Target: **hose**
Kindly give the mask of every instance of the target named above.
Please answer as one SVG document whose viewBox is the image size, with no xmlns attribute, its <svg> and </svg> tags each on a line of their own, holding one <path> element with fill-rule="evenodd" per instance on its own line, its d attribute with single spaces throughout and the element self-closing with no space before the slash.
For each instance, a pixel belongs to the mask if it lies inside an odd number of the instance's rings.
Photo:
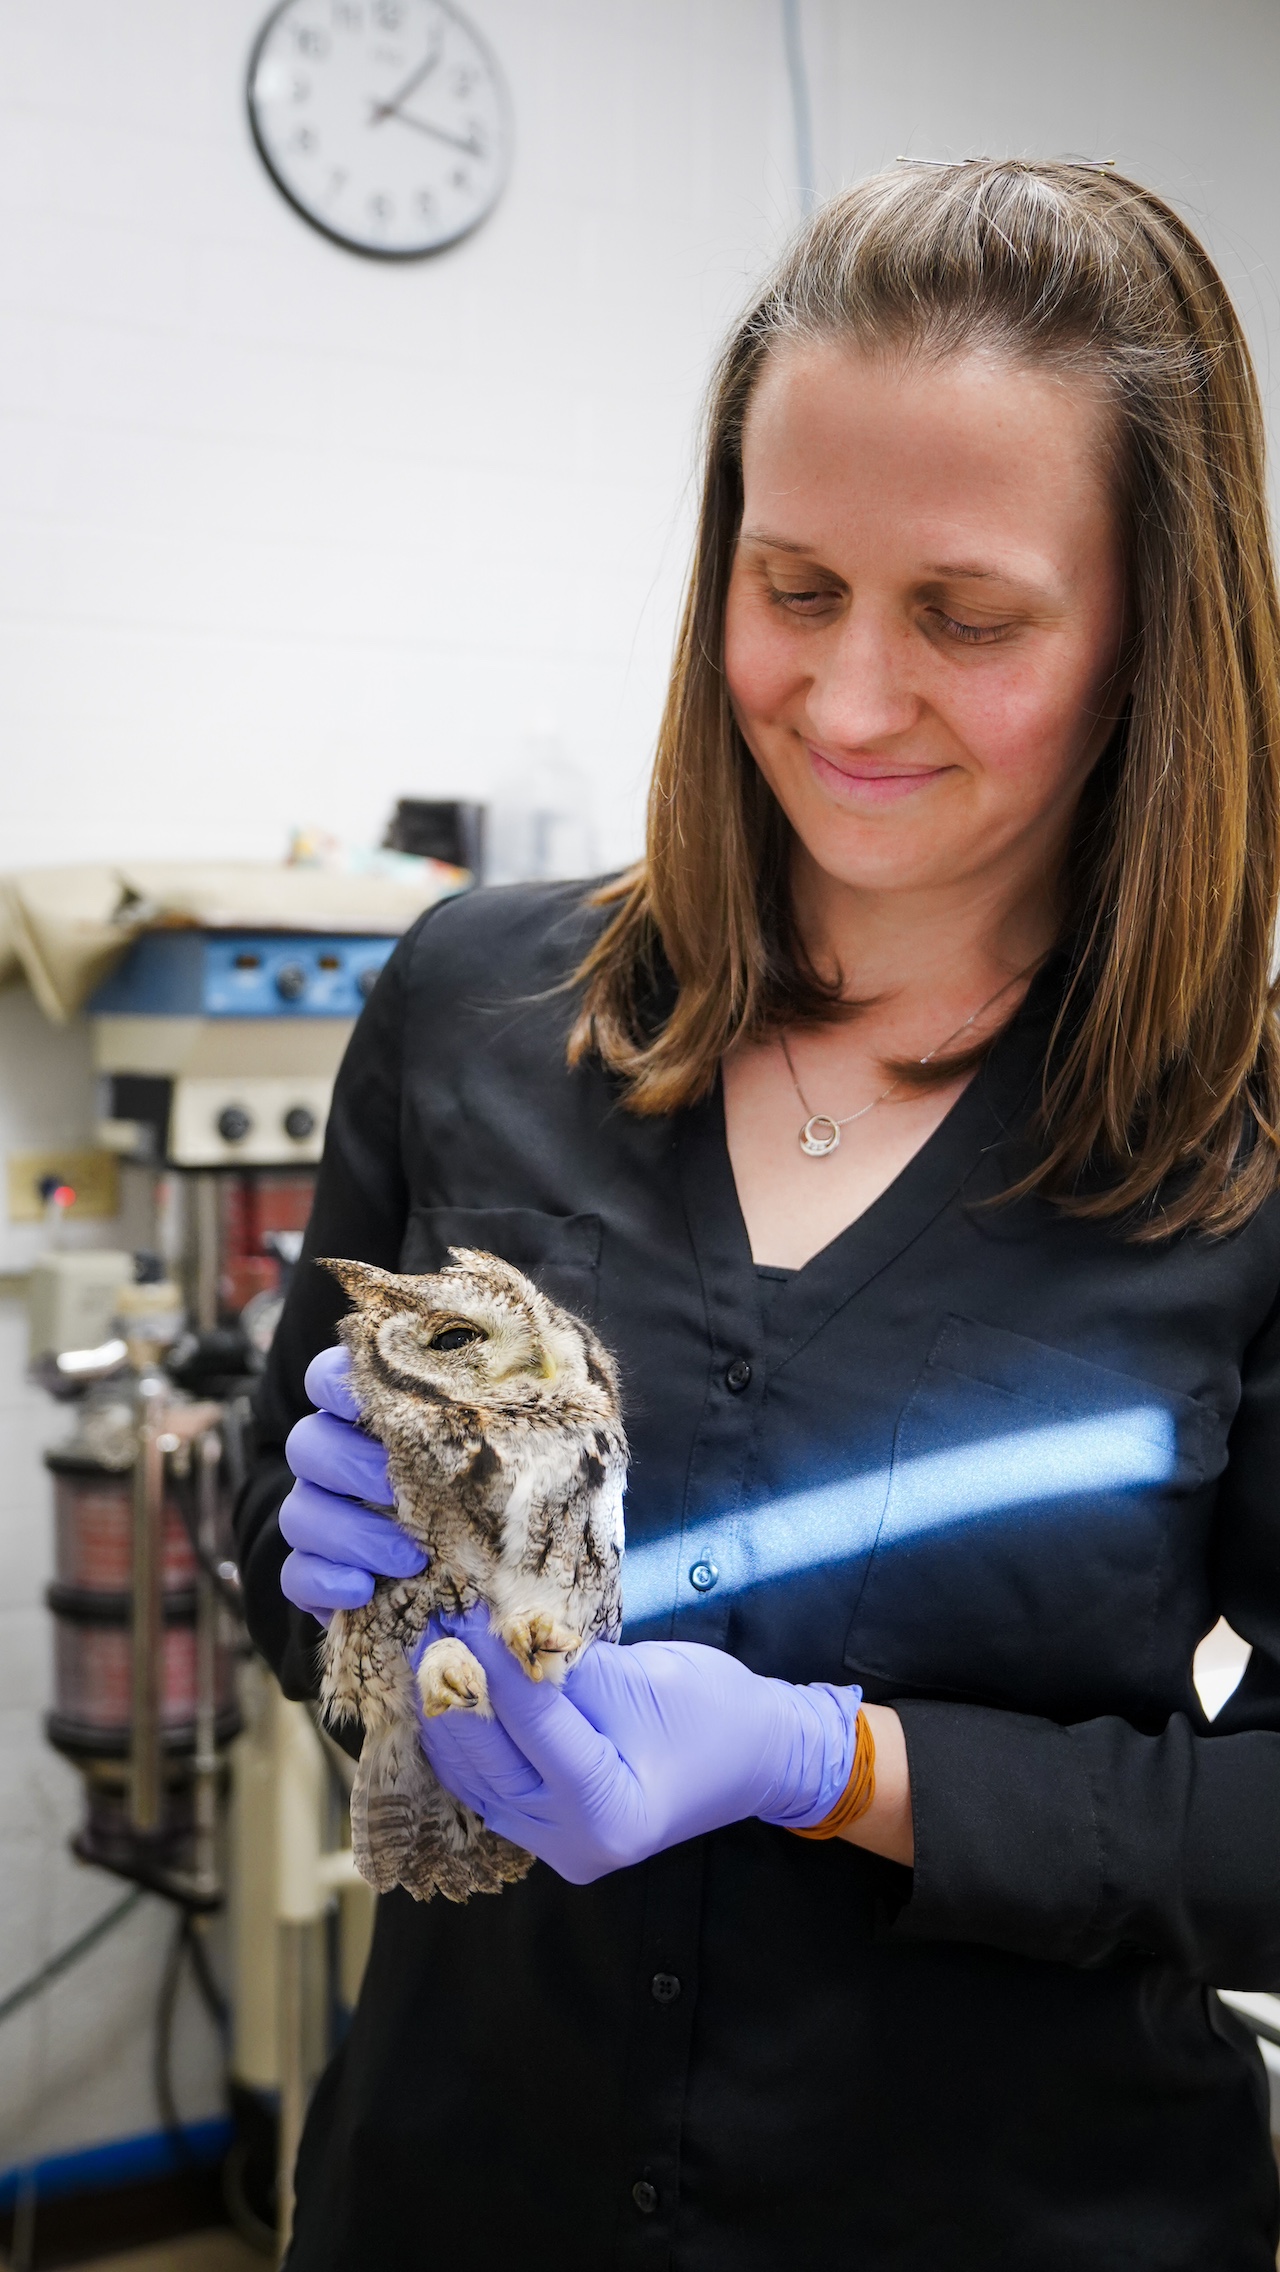
<svg viewBox="0 0 1280 2272">
<path fill-rule="evenodd" d="M 93 1924 L 0 2000 L 0 2024 L 30 2001 L 86 1955 L 115 1929 L 140 1903 L 145 1889 L 136 1886 Z"/>
<path fill-rule="evenodd" d="M 177 2160 L 185 2162 L 193 2158 L 177 2108 L 172 2081 L 172 2043 L 173 2023 L 186 1943 L 186 1914 L 180 1911 L 175 1920 L 156 2003 L 154 2027 L 152 2065 L 153 2087 L 158 2111 Z"/>
<path fill-rule="evenodd" d="M 228 2005 L 213 1976 L 197 1922 L 184 1907 L 176 1917 L 156 2004 L 152 2064 L 154 2093 L 161 2121 L 178 2160 L 191 2160 L 191 2151 L 177 2106 L 172 2081 L 172 2047 L 173 2025 L 184 1962 L 188 1960 L 199 1995 L 224 2042 L 224 2055 L 230 2016 Z"/>
</svg>

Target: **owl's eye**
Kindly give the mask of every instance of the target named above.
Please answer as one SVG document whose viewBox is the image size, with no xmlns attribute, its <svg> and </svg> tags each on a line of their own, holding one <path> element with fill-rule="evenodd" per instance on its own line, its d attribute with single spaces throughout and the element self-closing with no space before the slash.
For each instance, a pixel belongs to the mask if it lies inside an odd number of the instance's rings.
<svg viewBox="0 0 1280 2272">
<path fill-rule="evenodd" d="M 432 1337 L 428 1345 L 432 1351 L 452 1352 L 485 1338 L 475 1327 L 458 1325 L 446 1328 Z"/>
</svg>

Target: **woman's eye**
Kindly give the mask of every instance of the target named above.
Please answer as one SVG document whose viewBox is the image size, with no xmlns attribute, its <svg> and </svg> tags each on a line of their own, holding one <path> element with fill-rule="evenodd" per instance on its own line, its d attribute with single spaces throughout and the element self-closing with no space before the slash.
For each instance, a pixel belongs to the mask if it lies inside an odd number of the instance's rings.
<svg viewBox="0 0 1280 2272">
<path fill-rule="evenodd" d="M 460 1325 L 443 1329 L 432 1337 L 428 1345 L 431 1350 L 442 1352 L 455 1351 L 484 1338 L 479 1329 Z"/>
<path fill-rule="evenodd" d="M 771 603 L 797 614 L 811 614 L 830 604 L 833 596 L 830 592 L 819 589 L 796 590 L 770 585 L 768 589 Z"/>
<path fill-rule="evenodd" d="M 966 624 L 937 609 L 934 613 L 935 620 L 945 636 L 964 644 L 988 644 L 998 642 L 1012 628 L 1009 624 L 981 625 Z"/>
</svg>

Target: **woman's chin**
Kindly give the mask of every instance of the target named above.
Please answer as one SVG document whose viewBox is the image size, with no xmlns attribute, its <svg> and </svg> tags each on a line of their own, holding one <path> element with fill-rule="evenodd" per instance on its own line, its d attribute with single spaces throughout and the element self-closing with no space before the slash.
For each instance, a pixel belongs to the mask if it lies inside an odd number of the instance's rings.
<svg viewBox="0 0 1280 2272">
<path fill-rule="evenodd" d="M 907 894 L 938 889 L 956 880 L 963 863 L 940 862 L 935 851 L 917 847 L 871 846 L 857 849 L 812 836 L 802 841 L 811 875 L 828 888 L 832 886 L 860 895 Z"/>
</svg>

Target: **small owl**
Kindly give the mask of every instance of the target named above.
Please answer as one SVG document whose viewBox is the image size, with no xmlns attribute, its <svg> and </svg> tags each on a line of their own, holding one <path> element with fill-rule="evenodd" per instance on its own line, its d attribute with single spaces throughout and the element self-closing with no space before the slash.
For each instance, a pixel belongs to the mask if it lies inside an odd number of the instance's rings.
<svg viewBox="0 0 1280 2272">
<path fill-rule="evenodd" d="M 627 1458 L 614 1362 L 585 1324 L 547 1299 L 517 1269 L 487 1253 L 452 1248 L 448 1265 L 436 1276 L 401 1276 L 356 1261 L 326 1261 L 355 1305 L 340 1324 L 366 1426 L 386 1447 L 399 1522 L 431 1557 L 425 1573 L 409 1580 L 379 1579 L 368 1606 L 334 1615 L 323 1648 L 322 1703 L 329 1720 L 359 1719 L 366 1733 L 351 1800 L 353 1855 L 362 1876 L 380 1892 L 400 1883 L 417 1899 L 495 1891 L 527 1874 L 533 1857 L 486 1828 L 438 1783 L 419 1741 L 419 1718 L 461 1708 L 491 1716 L 483 1667 L 460 1638 L 445 1636 L 428 1646 L 414 1679 L 408 1660 L 434 1610 L 486 1605 L 493 1626 L 532 1680 L 561 1680 L 590 1640 L 617 1640 L 621 1617 L 622 1504 Z"/>
</svg>

